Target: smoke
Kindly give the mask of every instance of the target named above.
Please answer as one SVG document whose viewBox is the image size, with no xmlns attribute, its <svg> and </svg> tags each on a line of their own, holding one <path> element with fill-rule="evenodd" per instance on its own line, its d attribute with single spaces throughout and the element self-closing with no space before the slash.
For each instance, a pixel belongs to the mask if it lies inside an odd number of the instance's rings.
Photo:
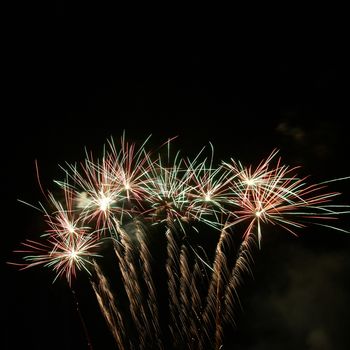
<svg viewBox="0 0 350 350">
<path fill-rule="evenodd" d="M 330 340 L 329 336 L 326 330 L 321 328 L 319 329 L 315 329 L 309 333 L 309 334 L 306 340 L 307 348 L 310 350 L 323 350 L 334 349 L 334 347 L 332 344 L 332 340 Z"/>
<path fill-rule="evenodd" d="M 251 322 L 245 326 L 250 334 L 254 335 L 248 342 L 248 346 L 241 346 L 246 350 L 278 350 L 282 349 L 329 350 L 344 350 L 350 348 L 348 329 L 350 318 L 347 310 L 350 303 L 350 288 L 347 276 L 350 271 L 350 263 L 349 254 L 345 250 L 316 252 L 299 246 L 293 246 L 289 248 L 285 247 L 274 256 L 267 259 L 265 266 L 267 270 L 263 277 L 256 277 L 262 281 L 256 281 L 257 289 L 254 293 L 247 308 L 245 318 Z M 281 259 L 282 263 L 278 264 L 277 259 Z"/>
</svg>

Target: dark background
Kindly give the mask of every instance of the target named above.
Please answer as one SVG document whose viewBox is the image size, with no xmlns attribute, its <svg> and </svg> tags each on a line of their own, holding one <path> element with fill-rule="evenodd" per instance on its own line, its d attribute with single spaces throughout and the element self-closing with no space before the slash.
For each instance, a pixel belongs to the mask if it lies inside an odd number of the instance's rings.
<svg viewBox="0 0 350 350">
<path fill-rule="evenodd" d="M 349 176 L 348 82 L 345 77 L 348 63 L 342 49 L 344 45 L 322 32 L 295 40 L 291 37 L 269 44 L 264 36 L 253 35 L 225 26 L 215 34 L 205 26 L 198 25 L 195 30 L 180 37 L 176 26 L 173 33 L 155 40 L 154 33 L 162 33 L 162 26 L 146 32 L 147 24 L 134 31 L 136 19 L 123 26 L 118 26 L 121 15 L 115 17 L 116 27 L 100 30 L 91 8 L 69 6 L 57 1 L 52 21 L 34 15 L 34 21 L 17 19 L 5 56 L 7 62 L 1 137 L 2 215 L 3 221 L 1 239 L 3 278 L 2 288 L 3 296 L 1 349 L 88 349 L 72 294 L 63 280 L 52 285 L 53 274 L 44 269 L 32 269 L 22 272 L 4 263 L 16 259 L 13 252 L 25 238 L 41 234 L 43 228 L 42 217 L 31 208 L 20 203 L 18 199 L 34 204 L 43 199 L 36 178 L 34 160 L 38 161 L 43 186 L 52 188 L 52 180 L 62 177 L 58 164 L 83 159 L 85 147 L 98 153 L 109 136 L 119 138 L 124 130 L 131 141 L 141 142 L 152 133 L 150 144 L 156 147 L 170 137 L 178 136 L 173 145 L 184 154 L 195 154 L 210 141 L 215 148 L 217 162 L 234 158 L 248 164 L 256 164 L 276 147 L 286 164 L 302 166 L 301 173 L 311 175 L 310 182 Z M 344 350 L 349 347 L 350 267 L 350 235 L 315 226 L 301 231 L 299 238 L 271 230 L 264 236 L 261 251 L 255 256 L 254 279 L 247 279 L 241 293 L 244 310 L 237 321 L 237 330 L 232 333 L 231 349 L 258 350 L 270 349 Z M 112 348 L 112 341 L 86 280 L 82 279 L 75 285 L 82 312 L 95 350 Z M 350 203 L 350 180 L 330 184 L 329 189 L 344 192 L 338 202 Z M 349 216 L 338 221 L 339 226 L 350 230 Z"/>
</svg>

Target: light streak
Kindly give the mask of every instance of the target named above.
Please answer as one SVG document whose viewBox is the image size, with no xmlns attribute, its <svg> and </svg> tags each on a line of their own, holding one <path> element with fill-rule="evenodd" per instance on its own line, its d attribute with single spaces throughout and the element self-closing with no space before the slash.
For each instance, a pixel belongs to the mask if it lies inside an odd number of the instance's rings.
<svg viewBox="0 0 350 350">
<path fill-rule="evenodd" d="M 210 157 L 205 157 L 204 148 L 192 159 L 182 157 L 178 151 L 171 157 L 170 140 L 165 143 L 167 153 L 162 146 L 158 153 L 146 151 L 146 140 L 139 148 L 127 142 L 124 133 L 119 143 L 109 140 L 100 159 L 87 152 L 83 162 L 63 166 L 65 180 L 55 181 L 61 192 L 44 194 L 41 182 L 40 187 L 47 201 L 46 205 L 39 203 L 39 207 L 22 202 L 40 211 L 43 215 L 47 228 L 38 239 L 26 239 L 17 253 L 23 254 L 24 263 L 14 263 L 24 269 L 42 265 L 55 273 L 54 281 L 63 276 L 70 286 L 80 270 L 96 277 L 98 282 L 91 281 L 99 305 L 117 343 L 120 348 L 135 348 L 136 343 L 145 349 L 151 343 L 162 349 L 161 323 L 157 302 L 157 285 L 152 272 L 152 247 L 147 238 L 148 233 L 154 225 L 164 228 L 166 239 L 166 254 L 165 269 L 168 281 L 170 323 L 169 328 L 175 347 L 185 345 L 190 349 L 206 349 L 215 343 L 215 348 L 221 348 L 225 322 L 231 322 L 234 315 L 237 289 L 245 272 L 251 272 L 249 265 L 252 260 L 252 247 L 257 242 L 260 248 L 266 228 L 280 227 L 294 235 L 311 223 L 343 232 L 349 231 L 324 222 L 336 219 L 341 215 L 350 213 L 349 205 L 331 204 L 340 193 L 327 190 L 327 184 L 338 181 L 334 179 L 315 184 L 308 184 L 309 177 L 298 177 L 298 167 L 283 165 L 276 149 L 256 167 L 246 166 L 234 159 L 214 166 L 214 147 L 210 144 Z M 126 322 L 111 289 L 110 285 L 96 259 L 103 257 L 100 253 L 104 241 L 109 241 L 114 249 L 123 286 L 128 302 L 131 320 L 138 335 L 135 345 L 128 340 Z M 192 246 L 189 227 L 194 228 L 200 238 L 202 223 L 220 235 L 215 249 L 214 260 L 210 262 L 200 244 Z M 238 235 L 240 242 L 237 250 L 232 249 L 237 227 L 242 228 Z"/>
</svg>

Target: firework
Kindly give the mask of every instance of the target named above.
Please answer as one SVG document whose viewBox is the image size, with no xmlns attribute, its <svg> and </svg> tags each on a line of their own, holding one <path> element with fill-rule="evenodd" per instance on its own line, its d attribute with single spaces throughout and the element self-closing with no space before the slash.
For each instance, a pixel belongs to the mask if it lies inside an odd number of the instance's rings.
<svg viewBox="0 0 350 350">
<path fill-rule="evenodd" d="M 58 186 L 58 192 L 45 194 L 47 205 L 39 204 L 47 229 L 38 240 L 26 240 L 16 252 L 24 254 L 24 262 L 17 265 L 24 269 L 40 265 L 51 269 L 55 274 L 54 280 L 64 276 L 70 286 L 80 270 L 88 273 L 100 309 L 120 349 L 147 348 L 151 343 L 152 348 L 220 349 L 224 343 L 226 328 L 234 324 L 239 288 L 245 275 L 250 274 L 255 246 L 261 247 L 264 226 L 279 226 L 294 235 L 308 224 L 313 223 L 344 231 L 341 227 L 321 223 L 349 213 L 349 206 L 331 204 L 339 193 L 327 191 L 327 182 L 308 185 L 308 177 L 298 177 L 298 167 L 283 165 L 276 149 L 255 168 L 232 159 L 215 167 L 213 145 L 209 146 L 210 156 L 205 156 L 205 147 L 192 160 L 181 156 L 179 152 L 171 156 L 170 140 L 163 145 L 158 153 L 146 151 L 147 140 L 138 147 L 127 142 L 124 134 L 118 144 L 110 139 L 99 158 L 86 151 L 84 161 L 62 167 L 66 178 L 55 182 Z M 100 262 L 105 241 L 112 252 L 119 278 L 114 275 L 117 283 L 110 283 L 107 273 Z M 202 246 L 201 233 L 209 229 L 217 239 L 210 256 Z M 156 233 L 162 232 L 162 236 L 155 241 Z M 167 293 L 161 295 L 160 291 L 165 289 Z M 117 297 L 125 298 L 123 304 Z M 154 256 L 160 256 L 156 262 Z M 238 227 L 243 229 L 237 233 Z"/>
<path fill-rule="evenodd" d="M 339 215 L 339 207 L 326 204 L 341 193 L 335 192 L 325 192 L 325 184 L 317 184 L 307 185 L 307 177 L 299 178 L 296 172 L 297 168 L 291 168 L 281 164 L 281 160 L 277 159 L 277 164 L 271 168 L 271 162 L 278 151 L 273 151 L 267 159 L 260 164 L 254 172 L 251 167 L 246 168 L 239 163 L 233 161 L 231 164 L 225 163 L 225 166 L 236 176 L 231 184 L 233 195 L 232 199 L 233 209 L 231 213 L 232 220 L 231 225 L 235 225 L 241 222 L 247 222 L 248 224 L 244 233 L 244 237 L 248 237 L 254 230 L 257 230 L 259 245 L 262 237 L 262 225 L 267 224 L 278 225 L 295 235 L 294 229 L 305 227 L 306 223 L 311 221 L 305 219 L 332 219 Z"/>
<path fill-rule="evenodd" d="M 149 159 L 149 154 L 144 150 L 144 145 L 147 141 L 137 150 L 135 144 L 130 144 L 125 140 L 125 133 L 120 140 L 120 150 L 117 149 L 113 139 L 108 141 L 108 149 L 105 148 L 101 159 L 95 159 L 91 153 L 86 152 L 86 160 L 79 165 L 75 164 L 69 164 L 63 169 L 68 179 L 64 181 L 56 181 L 64 191 L 68 189 L 74 193 L 76 201 L 76 207 L 81 210 L 86 222 L 95 222 L 99 228 L 110 230 L 110 226 L 113 220 L 117 220 L 122 223 L 124 218 L 129 219 L 138 213 L 142 207 L 142 201 L 145 196 L 145 183 L 146 175 L 153 164 Z"/>
<path fill-rule="evenodd" d="M 43 265 L 52 269 L 56 274 L 54 281 L 59 277 L 64 275 L 70 285 L 73 277 L 75 279 L 77 270 L 86 270 L 90 275 L 89 265 L 92 265 L 91 258 L 100 256 L 97 253 L 100 243 L 95 235 L 79 235 L 81 234 L 72 236 L 68 239 L 61 236 L 52 236 L 46 239 L 44 244 L 38 241 L 28 240 L 22 243 L 24 250 L 17 250 L 18 253 L 26 254 L 24 258 L 28 263 L 23 265 L 23 269 L 39 265 Z"/>
</svg>

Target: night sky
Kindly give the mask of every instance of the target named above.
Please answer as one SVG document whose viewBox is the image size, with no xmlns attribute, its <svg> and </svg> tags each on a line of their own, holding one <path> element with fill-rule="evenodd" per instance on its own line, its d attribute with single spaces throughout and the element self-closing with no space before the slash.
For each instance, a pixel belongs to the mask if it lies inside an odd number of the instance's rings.
<svg viewBox="0 0 350 350">
<path fill-rule="evenodd" d="M 168 44 L 169 38 L 151 44 L 149 37 L 141 31 L 134 36 L 118 30 L 116 36 L 97 34 L 87 18 L 73 30 L 71 9 L 58 2 L 55 21 L 49 31 L 36 24 L 22 29 L 7 57 L 12 72 L 6 83 L 8 88 L 5 97 L 6 111 L 2 119 L 2 215 L 3 221 L 1 238 L 3 281 L 1 349 L 88 349 L 72 294 L 63 279 L 51 284 L 54 276 L 48 269 L 36 268 L 20 272 L 5 262 L 17 259 L 13 252 L 25 238 L 40 235 L 45 228 L 40 213 L 21 203 L 18 199 L 34 204 L 43 199 L 36 179 L 35 159 L 38 163 L 42 184 L 49 189 L 53 187 L 53 181 L 63 176 L 58 164 L 82 160 L 85 147 L 99 154 L 108 137 L 119 138 L 124 130 L 129 141 L 141 142 L 151 134 L 150 145 L 157 147 L 169 138 L 178 136 L 172 145 L 184 154 L 194 155 L 210 142 L 214 145 L 217 164 L 232 157 L 246 164 L 256 164 L 276 147 L 286 164 L 302 166 L 301 174 L 311 175 L 310 182 L 350 176 L 349 153 L 350 145 L 349 129 L 345 121 L 348 117 L 348 87 L 344 77 L 347 65 L 336 44 L 303 45 L 293 42 L 288 50 L 275 54 L 266 47 L 263 40 L 242 39 L 231 42 L 195 37 L 187 38 L 186 46 Z M 237 330 L 232 332 L 229 349 L 242 350 L 304 350 L 344 350 L 349 348 L 350 304 L 350 235 L 314 226 L 300 231 L 298 238 L 283 232 L 265 229 L 261 250 L 255 255 L 254 278 L 247 279 L 240 293 L 243 309 L 237 320 Z M 113 349 L 113 341 L 101 315 L 85 276 L 75 285 L 82 312 L 95 350 Z M 343 193 L 337 202 L 350 204 L 350 180 L 330 184 L 330 188 Z M 343 228 L 350 230 L 349 215 L 336 223 Z"/>
</svg>

